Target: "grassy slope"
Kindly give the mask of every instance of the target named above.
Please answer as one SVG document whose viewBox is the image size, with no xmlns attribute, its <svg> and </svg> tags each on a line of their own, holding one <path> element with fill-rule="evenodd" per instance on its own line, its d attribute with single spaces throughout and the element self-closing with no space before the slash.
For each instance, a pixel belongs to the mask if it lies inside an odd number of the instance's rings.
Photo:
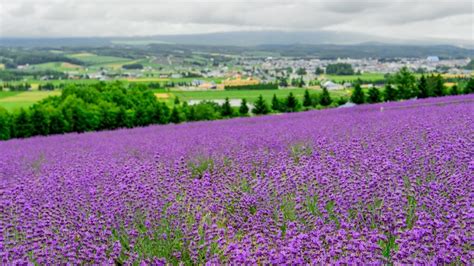
<svg viewBox="0 0 474 266">
<path fill-rule="evenodd" d="M 174 97 L 179 97 L 179 99 L 184 101 L 195 100 L 203 100 L 224 99 L 227 97 L 230 99 L 239 99 L 246 98 L 249 102 L 253 102 L 261 95 L 269 102 L 275 93 L 278 98 L 286 97 L 291 91 L 300 101 L 304 94 L 305 89 L 296 88 L 294 89 L 264 90 L 259 90 L 257 91 L 253 90 L 231 91 L 174 91 L 170 92 L 170 99 L 174 99 Z M 331 91 L 331 96 L 336 97 L 342 96 L 349 95 L 349 91 Z M 316 90 L 310 90 L 310 93 L 321 92 L 321 90 L 314 89 Z"/>
<path fill-rule="evenodd" d="M 355 81 L 360 78 L 360 79 L 365 80 L 371 81 L 384 80 L 384 74 L 382 73 L 364 73 L 361 75 L 349 75 L 345 76 L 337 75 L 323 75 L 328 79 L 336 82 L 349 81 L 347 82 Z"/>
<path fill-rule="evenodd" d="M 86 64 L 89 65 L 100 65 L 115 64 L 119 64 L 126 63 L 134 61 L 133 60 L 126 58 L 110 56 L 101 56 L 93 54 L 87 53 L 81 53 L 79 54 L 75 54 L 69 55 L 69 57 L 81 60 L 82 61 Z"/>
<path fill-rule="evenodd" d="M 9 97 L 14 96 L 20 93 L 21 92 L 9 91 L 0 91 L 0 99 Z"/>
<path fill-rule="evenodd" d="M 26 108 L 39 101 L 49 96 L 60 95 L 61 91 L 27 91 L 25 92 L 0 92 L 0 106 L 10 111 L 13 111 L 22 108 Z"/>
<path fill-rule="evenodd" d="M 31 69 L 38 70 L 51 70 L 60 72 L 69 71 L 80 70 L 84 68 L 80 65 L 76 65 L 68 63 L 60 62 L 52 62 L 48 63 L 38 64 L 30 66 Z"/>
<path fill-rule="evenodd" d="M 291 91 L 301 102 L 305 89 L 296 88 L 294 89 L 266 90 L 251 91 L 253 90 L 233 91 L 173 91 L 169 92 L 163 89 L 154 90 L 155 93 L 165 94 L 169 95 L 167 99 L 160 99 L 172 103 L 177 96 L 181 101 L 197 100 L 215 100 L 224 99 L 227 97 L 231 99 L 240 99 L 245 98 L 250 102 L 254 102 L 260 94 L 269 102 L 275 93 L 280 99 L 286 98 Z M 41 100 L 49 96 L 60 95 L 61 91 L 29 91 L 25 92 L 0 92 L 0 106 L 5 108 L 8 110 L 15 110 L 21 108 L 25 108 L 30 106 L 36 102 Z M 330 91 L 332 97 L 347 96 L 349 95 L 349 91 L 345 90 L 345 91 Z M 311 93 L 319 92 L 322 90 L 310 90 Z"/>
</svg>

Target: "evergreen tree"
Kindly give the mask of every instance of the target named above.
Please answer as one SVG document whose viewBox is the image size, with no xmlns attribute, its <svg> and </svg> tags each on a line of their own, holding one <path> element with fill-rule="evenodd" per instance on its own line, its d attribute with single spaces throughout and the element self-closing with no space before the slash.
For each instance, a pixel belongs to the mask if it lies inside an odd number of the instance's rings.
<svg viewBox="0 0 474 266">
<path fill-rule="evenodd" d="M 190 105 L 189 110 L 186 117 L 187 121 L 195 121 L 196 119 L 195 108 L 194 106 L 191 106 Z"/>
<path fill-rule="evenodd" d="M 414 75 L 409 71 L 407 67 L 402 67 L 398 73 L 396 73 L 394 78 L 396 86 L 397 86 L 398 94 L 399 99 L 408 99 L 417 95 L 415 87 L 416 79 Z"/>
<path fill-rule="evenodd" d="M 118 128 L 122 128 L 126 127 L 126 121 L 127 117 L 126 115 L 126 111 L 124 107 L 120 107 L 116 116 L 116 123 L 115 123 Z M 160 120 L 158 119 L 153 119 L 157 122 L 156 123 Z"/>
<path fill-rule="evenodd" d="M 0 140 L 6 140 L 10 138 L 11 136 L 10 132 L 11 124 L 11 119 L 10 115 L 4 108 L 0 107 Z"/>
<path fill-rule="evenodd" d="M 230 104 L 229 99 L 228 97 L 227 97 L 221 108 L 221 115 L 224 117 L 232 117 L 233 113 L 233 110 Z"/>
<path fill-rule="evenodd" d="M 380 93 L 379 89 L 374 86 L 373 86 L 369 89 L 368 94 L 367 102 L 368 101 L 370 103 L 377 103 L 381 101 Z"/>
<path fill-rule="evenodd" d="M 320 104 L 323 106 L 329 106 L 332 102 L 331 96 L 330 95 L 327 89 L 328 88 L 323 87 L 323 92 L 322 90 L 321 96 L 319 100 Z"/>
<path fill-rule="evenodd" d="M 14 122 L 14 133 L 15 137 L 20 138 L 30 137 L 32 134 L 32 127 L 31 125 L 29 116 L 27 112 L 22 108 L 21 108 L 19 112 L 16 116 Z"/>
<path fill-rule="evenodd" d="M 275 93 L 272 98 L 271 104 L 271 108 L 272 110 L 277 112 L 282 111 L 283 111 L 282 104 L 278 98 L 277 97 Z"/>
<path fill-rule="evenodd" d="M 295 96 L 294 96 L 292 92 L 290 92 L 286 99 L 285 104 L 285 108 L 287 112 L 294 112 L 298 110 L 298 101 Z"/>
<path fill-rule="evenodd" d="M 180 113 L 177 107 L 175 106 L 174 106 L 171 113 L 169 120 L 172 123 L 177 124 L 181 122 L 182 121 L 181 118 Z"/>
<path fill-rule="evenodd" d="M 242 99 L 241 104 L 239 108 L 239 114 L 242 116 L 247 116 L 249 111 L 249 107 L 248 107 L 246 99 L 244 99 L 246 98 Z"/>
<path fill-rule="evenodd" d="M 302 77 L 300 77 L 300 79 L 298 81 L 298 87 L 302 88 L 303 87 L 305 86 L 305 83 Z"/>
<path fill-rule="evenodd" d="M 175 97 L 174 102 L 175 105 L 179 105 L 180 103 L 179 97 Z"/>
<path fill-rule="evenodd" d="M 298 86 L 298 82 L 297 79 L 293 78 L 292 78 L 290 82 L 291 82 L 291 86 L 295 86 L 294 87 Z"/>
<path fill-rule="evenodd" d="M 318 75 L 324 74 L 324 70 L 322 68 L 318 67 L 315 69 L 315 74 Z"/>
<path fill-rule="evenodd" d="M 350 99 L 351 101 L 352 102 L 356 104 L 363 104 L 365 101 L 365 96 L 363 91 L 359 83 L 356 83 L 352 94 Z"/>
<path fill-rule="evenodd" d="M 49 132 L 49 122 L 43 109 L 38 108 L 40 107 L 34 107 L 36 108 L 32 108 L 31 114 L 32 134 L 33 135 L 47 135 Z"/>
<path fill-rule="evenodd" d="M 450 95 L 458 95 L 459 93 L 458 87 L 456 84 L 452 86 L 450 91 Z"/>
<path fill-rule="evenodd" d="M 262 115 L 267 114 L 269 113 L 269 109 L 265 100 L 264 100 L 262 95 L 260 95 L 255 103 L 254 107 L 252 110 L 253 113 L 257 115 Z"/>
<path fill-rule="evenodd" d="M 298 68 L 296 72 L 296 74 L 302 76 L 307 74 L 307 72 L 305 68 Z"/>
<path fill-rule="evenodd" d="M 280 79 L 279 77 L 279 81 L 278 83 L 280 87 L 288 87 L 288 82 L 286 78 L 285 77 L 281 77 Z"/>
<path fill-rule="evenodd" d="M 67 126 L 64 116 L 60 110 L 53 108 L 49 110 L 48 109 L 49 119 L 49 134 L 61 134 L 66 132 Z"/>
<path fill-rule="evenodd" d="M 320 95 L 318 93 L 314 93 L 310 95 L 311 97 L 312 106 L 315 107 L 320 104 Z"/>
<path fill-rule="evenodd" d="M 303 100 L 303 105 L 304 107 L 308 107 L 312 106 L 312 101 L 308 90 L 305 90 Z"/>
<path fill-rule="evenodd" d="M 161 124 L 165 124 L 169 123 L 170 115 L 170 109 L 167 104 L 163 103 L 160 103 L 162 112 L 162 117 L 161 115 L 159 123 Z"/>
<path fill-rule="evenodd" d="M 426 78 L 424 75 L 422 75 L 419 81 L 418 86 L 418 98 L 426 98 L 430 96 L 430 94 L 428 90 L 428 86 Z"/>
<path fill-rule="evenodd" d="M 384 100 L 387 101 L 395 101 L 397 100 L 397 96 L 398 94 L 394 87 L 389 83 L 387 83 L 384 90 Z"/>
<path fill-rule="evenodd" d="M 433 91 L 434 96 L 439 97 L 439 96 L 443 96 L 445 94 L 444 81 L 444 80 L 440 74 L 439 73 L 436 77 L 436 80 L 435 85 Z"/>
<path fill-rule="evenodd" d="M 470 78 L 467 84 L 464 89 L 463 93 L 466 94 L 474 93 L 474 78 Z"/>
</svg>

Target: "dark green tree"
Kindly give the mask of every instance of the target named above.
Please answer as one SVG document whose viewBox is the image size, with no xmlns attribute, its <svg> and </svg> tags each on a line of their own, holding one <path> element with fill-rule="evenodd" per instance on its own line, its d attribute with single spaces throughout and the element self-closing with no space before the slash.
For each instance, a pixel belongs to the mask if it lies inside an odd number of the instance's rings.
<svg viewBox="0 0 474 266">
<path fill-rule="evenodd" d="M 310 95 L 313 108 L 314 107 L 315 107 L 320 104 L 321 104 L 320 101 L 320 94 L 316 93 L 314 93 Z"/>
<path fill-rule="evenodd" d="M 397 96 L 398 94 L 395 88 L 389 83 L 388 82 L 385 86 L 384 91 L 384 100 L 387 101 L 395 101 L 397 100 Z"/>
<path fill-rule="evenodd" d="M 380 93 L 379 89 L 374 86 L 373 86 L 369 89 L 368 94 L 367 101 L 370 103 L 377 103 L 381 101 Z"/>
<path fill-rule="evenodd" d="M 353 75 L 354 73 L 354 71 L 351 65 L 352 64 L 344 63 L 334 63 L 336 64 L 331 64 L 327 65 L 326 70 L 326 74 L 343 75 Z"/>
<path fill-rule="evenodd" d="M 307 74 L 306 69 L 304 68 L 298 68 L 296 72 L 296 74 L 302 76 Z"/>
<path fill-rule="evenodd" d="M 262 95 L 260 95 L 257 99 L 257 100 L 254 105 L 254 107 L 252 110 L 253 113 L 257 115 L 262 115 L 267 114 L 269 113 L 269 109 L 267 104 L 265 100 L 264 100 Z"/>
<path fill-rule="evenodd" d="M 174 106 L 171 112 L 170 119 L 168 120 L 172 123 L 177 124 L 181 122 L 182 121 L 180 112 L 176 106 Z"/>
<path fill-rule="evenodd" d="M 276 112 L 284 111 L 282 110 L 284 109 L 281 102 L 277 97 L 275 93 L 272 98 L 271 105 L 271 109 Z"/>
<path fill-rule="evenodd" d="M 304 107 L 308 107 L 312 106 L 312 102 L 311 97 L 308 90 L 305 90 L 303 98 L 303 105 Z"/>
<path fill-rule="evenodd" d="M 302 77 L 300 77 L 300 79 L 298 81 L 298 87 L 302 88 L 303 87 L 305 86 L 305 83 Z"/>
<path fill-rule="evenodd" d="M 197 121 L 204 120 L 212 120 L 219 119 L 220 117 L 220 106 L 216 103 L 208 101 L 204 101 L 194 106 L 196 107 L 195 108 L 195 113 L 196 119 Z"/>
<path fill-rule="evenodd" d="M 195 108 L 194 106 L 190 106 L 188 112 L 186 113 L 186 117 L 187 121 L 195 121 L 196 119 Z"/>
<path fill-rule="evenodd" d="M 67 123 L 61 111 L 53 107 L 49 107 L 51 108 L 48 108 L 49 122 L 49 133 L 52 134 L 60 134 L 65 133 L 68 127 L 66 123 Z"/>
<path fill-rule="evenodd" d="M 246 99 L 244 99 L 246 98 L 242 99 L 239 109 L 239 114 L 242 116 L 247 116 L 249 111 L 249 107 L 248 107 Z"/>
<path fill-rule="evenodd" d="M 278 85 L 281 87 L 288 87 L 288 82 L 286 77 L 282 77 L 278 79 Z"/>
<path fill-rule="evenodd" d="M 474 93 L 474 78 L 470 78 L 468 82 L 464 88 L 463 93 L 466 94 Z"/>
<path fill-rule="evenodd" d="M 426 98 L 430 96 L 430 92 L 428 90 L 428 86 L 426 77 L 423 75 L 422 75 L 418 83 L 418 98 Z"/>
<path fill-rule="evenodd" d="M 351 101 L 352 102 L 356 104 L 363 104 L 365 101 L 365 95 L 359 83 L 356 83 L 352 94 L 350 99 Z"/>
<path fill-rule="evenodd" d="M 100 129 L 112 129 L 117 128 L 117 117 L 116 117 L 119 111 L 119 109 L 115 104 L 108 102 L 104 101 L 100 101 L 98 105 L 98 106 L 100 113 Z"/>
<path fill-rule="evenodd" d="M 295 96 L 294 96 L 292 92 L 290 92 L 286 99 L 285 104 L 285 108 L 287 112 L 294 112 L 298 111 L 298 105 L 299 105 L 298 101 Z"/>
<path fill-rule="evenodd" d="M 175 105 L 179 105 L 180 103 L 179 97 L 175 97 L 174 102 Z"/>
<path fill-rule="evenodd" d="M 459 90 L 457 85 L 456 84 L 452 86 L 450 90 L 450 95 L 456 95 L 460 94 Z"/>
<path fill-rule="evenodd" d="M 230 104 L 229 98 L 227 97 L 221 108 L 221 115 L 224 117 L 232 117 L 233 115 L 233 110 Z"/>
<path fill-rule="evenodd" d="M 324 70 L 322 68 L 318 67 L 315 69 L 315 74 L 318 75 L 324 74 Z"/>
<path fill-rule="evenodd" d="M 439 74 L 435 77 L 435 81 L 433 91 L 434 96 L 438 97 L 446 95 L 445 94 L 444 80 L 440 74 Z"/>
<path fill-rule="evenodd" d="M 319 99 L 320 104 L 323 106 L 328 106 L 332 103 L 332 99 L 327 89 L 328 88 L 323 87 L 323 89 L 321 95 Z"/>
<path fill-rule="evenodd" d="M 124 107 L 120 107 L 118 110 L 116 117 L 116 121 L 115 123 L 118 129 L 119 128 L 123 128 L 127 126 L 127 122 L 126 124 L 127 118 L 126 110 Z M 160 121 L 158 119 L 154 120 L 156 121 Z M 159 122 L 155 122 L 157 123 Z"/>
<path fill-rule="evenodd" d="M 398 98 L 401 99 L 408 99 L 418 95 L 417 90 L 415 85 L 416 83 L 416 79 L 412 72 L 406 67 L 402 67 L 399 71 L 399 72 L 395 74 L 394 79 L 398 92 Z"/>
<path fill-rule="evenodd" d="M 10 115 L 4 108 L 0 107 L 0 140 L 6 140 L 10 138 L 11 136 L 10 132 L 11 128 L 11 117 Z"/>
<path fill-rule="evenodd" d="M 38 106 L 34 106 L 31 110 L 31 118 L 30 118 L 32 126 L 32 135 L 45 135 L 49 134 L 49 130 L 50 126 L 49 124 L 49 120 L 44 109 L 43 109 Z"/>
<path fill-rule="evenodd" d="M 15 116 L 13 128 L 14 128 L 14 136 L 18 138 L 23 138 L 30 137 L 32 134 L 33 129 L 31 123 L 29 115 L 22 107 L 19 112 Z"/>
</svg>

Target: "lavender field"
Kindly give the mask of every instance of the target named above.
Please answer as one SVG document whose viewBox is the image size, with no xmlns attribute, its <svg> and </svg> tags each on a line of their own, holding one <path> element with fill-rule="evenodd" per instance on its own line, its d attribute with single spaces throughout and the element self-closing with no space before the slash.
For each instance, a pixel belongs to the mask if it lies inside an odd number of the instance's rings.
<svg viewBox="0 0 474 266">
<path fill-rule="evenodd" d="M 107 132 L 66 135 L 0 142 L 0 250 L 1 264 L 21 264 L 29 262 L 47 265 L 58 264 L 193 264 L 303 264 L 308 263 L 393 264 L 473 264 L 474 186 L 474 95 L 450 97 L 271 116 L 142 128 Z"/>
</svg>

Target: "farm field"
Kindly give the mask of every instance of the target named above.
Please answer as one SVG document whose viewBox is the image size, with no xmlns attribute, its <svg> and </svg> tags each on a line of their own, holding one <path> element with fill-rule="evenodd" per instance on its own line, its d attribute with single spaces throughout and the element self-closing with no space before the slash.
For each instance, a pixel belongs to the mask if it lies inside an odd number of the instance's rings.
<svg viewBox="0 0 474 266">
<path fill-rule="evenodd" d="M 20 93 L 21 92 L 9 91 L 0 91 L 0 99 L 8 97 L 14 96 Z"/>
<path fill-rule="evenodd" d="M 469 264 L 472 259 L 470 220 L 472 216 L 471 196 L 474 186 L 472 162 L 474 122 L 474 95 L 446 97 L 279 115 L 139 128 L 96 133 L 72 134 L 0 142 L 0 193 L 2 242 L 2 263 L 7 265 L 33 263 L 43 265 L 72 264 L 200 264 L 392 264 Z"/>
<path fill-rule="evenodd" d="M 373 81 L 384 80 L 385 78 L 383 73 L 364 73 L 360 75 L 324 75 L 322 76 L 326 78 L 335 82 L 344 82 L 342 81 L 352 82 L 361 79 L 365 81 Z"/>
<path fill-rule="evenodd" d="M 102 65 L 114 63 L 121 63 L 130 61 L 134 61 L 132 60 L 127 58 L 108 56 L 102 56 L 89 53 L 81 53 L 77 54 L 73 54 L 69 56 L 69 57 L 78 59 L 89 65 Z"/>
<path fill-rule="evenodd" d="M 167 102 L 172 103 L 176 97 L 183 101 L 222 100 L 227 97 L 231 99 L 241 99 L 245 98 L 252 103 L 261 95 L 269 102 L 275 93 L 280 98 L 287 97 L 291 91 L 301 102 L 305 89 L 297 88 L 295 89 L 263 90 L 222 91 L 188 91 L 157 89 L 153 90 L 159 99 Z M 8 110 L 15 110 L 24 107 L 28 107 L 40 100 L 53 95 L 60 95 L 61 91 L 36 91 L 14 92 L 0 92 L 0 107 L 6 108 Z M 350 90 L 342 90 L 340 91 L 330 91 L 331 97 L 350 96 Z M 322 92 L 318 89 L 308 89 L 311 93 Z"/>
<path fill-rule="evenodd" d="M 27 91 L 23 92 L 0 92 L 0 106 L 10 111 L 17 110 L 21 108 L 26 108 L 43 99 L 49 96 L 59 95 L 62 93 L 59 91 Z"/>
<path fill-rule="evenodd" d="M 270 101 L 274 94 L 278 97 L 282 98 L 287 96 L 291 91 L 300 101 L 303 96 L 306 89 L 302 88 L 295 88 L 293 89 L 263 90 L 255 90 L 227 91 L 223 90 L 209 91 L 173 91 L 169 93 L 171 99 L 172 98 L 177 97 L 181 100 L 187 101 L 192 100 L 209 100 L 224 99 L 227 97 L 231 99 L 239 99 L 246 98 L 250 102 L 255 102 L 261 94 L 265 100 Z M 339 91 L 330 91 L 331 96 L 336 97 L 349 95 L 349 90 L 343 90 Z M 308 89 L 311 93 L 320 92 L 323 90 L 317 89 Z"/>
<path fill-rule="evenodd" d="M 83 66 L 73 64 L 64 62 L 49 62 L 51 63 L 47 63 L 32 65 L 28 69 L 35 70 L 49 70 L 61 72 L 68 71 L 76 71 L 83 70 Z"/>
</svg>

